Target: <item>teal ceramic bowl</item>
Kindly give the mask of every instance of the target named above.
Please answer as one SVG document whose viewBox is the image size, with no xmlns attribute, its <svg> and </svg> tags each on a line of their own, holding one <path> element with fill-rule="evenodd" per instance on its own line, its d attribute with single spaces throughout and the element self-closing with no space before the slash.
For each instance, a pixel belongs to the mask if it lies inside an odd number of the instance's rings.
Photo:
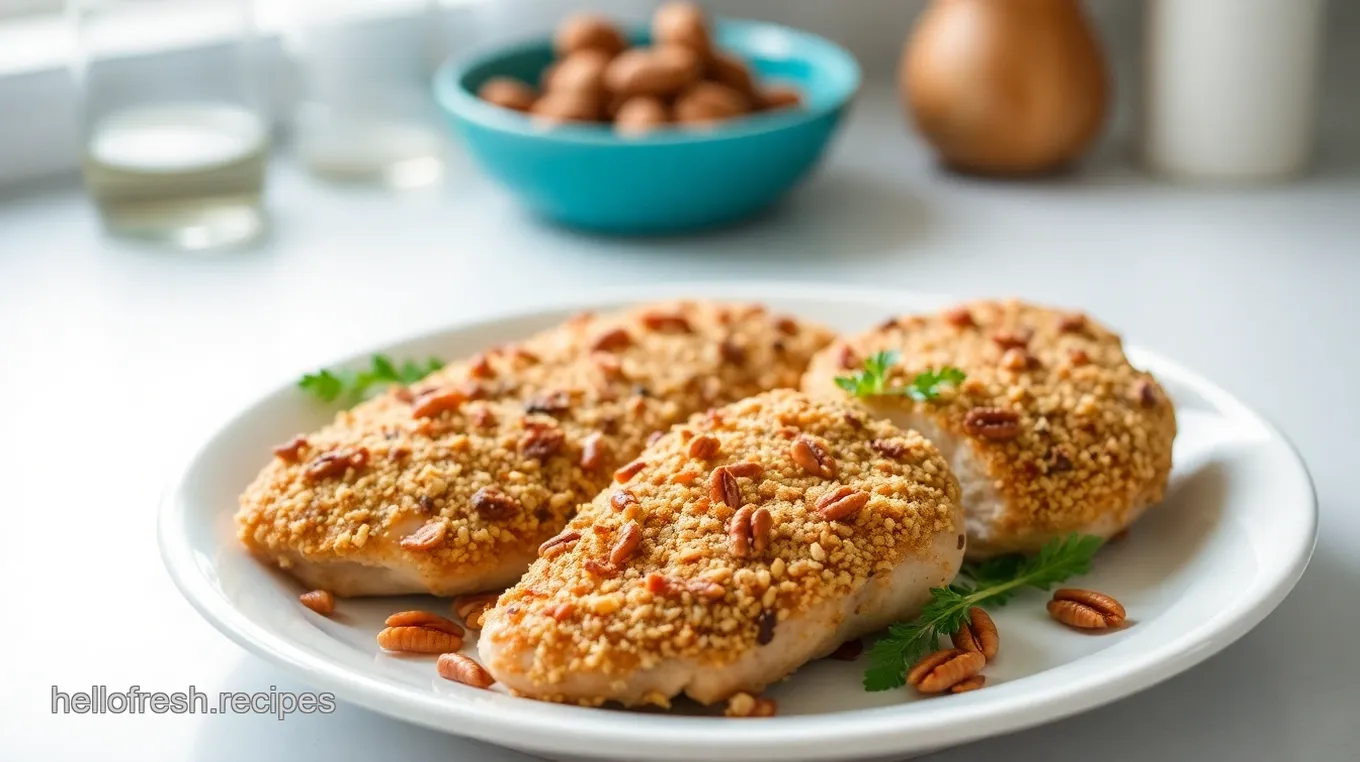
<svg viewBox="0 0 1360 762">
<path fill-rule="evenodd" d="M 804 95 L 804 107 L 754 115 L 702 128 L 669 128 L 638 137 L 617 137 L 607 125 L 573 124 L 548 126 L 525 115 L 486 103 L 474 95 L 488 78 L 507 75 L 534 84 L 553 57 L 547 39 L 444 64 L 434 78 L 436 100 L 476 161 L 537 214 L 569 226 L 619 234 L 683 233 L 731 223 L 758 213 L 781 198 L 817 165 L 861 81 L 859 66 L 848 52 L 823 38 L 781 26 L 757 22 L 725 20 L 716 25 L 717 46 L 745 58 L 761 82 L 792 85 Z M 633 40 L 645 44 L 647 36 L 639 32 Z"/>
</svg>

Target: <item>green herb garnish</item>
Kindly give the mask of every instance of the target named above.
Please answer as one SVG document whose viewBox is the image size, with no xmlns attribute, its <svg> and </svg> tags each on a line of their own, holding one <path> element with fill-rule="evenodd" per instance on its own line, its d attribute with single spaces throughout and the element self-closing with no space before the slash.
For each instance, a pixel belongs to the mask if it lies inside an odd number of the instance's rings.
<svg viewBox="0 0 1360 762">
<path fill-rule="evenodd" d="M 937 370 L 927 370 L 918 374 L 908 385 L 901 387 L 888 386 L 888 370 L 900 360 L 900 354 L 894 350 L 876 352 L 864 361 L 864 367 L 847 376 L 836 377 L 835 382 L 842 389 L 857 397 L 894 395 L 907 396 L 917 401 L 924 402 L 935 398 L 944 386 L 956 386 L 965 379 L 965 374 L 957 368 L 947 366 Z"/>
<path fill-rule="evenodd" d="M 939 640 L 956 632 L 966 619 L 968 610 L 974 606 L 1002 605 L 1024 586 L 1047 590 L 1054 584 L 1089 571 L 1093 556 L 1103 543 L 1100 537 L 1073 533 L 1065 538 L 1056 538 L 1047 542 L 1036 556 L 1005 556 L 965 566 L 959 580 L 947 587 L 932 588 L 930 601 L 916 620 L 891 625 L 886 636 L 879 639 L 868 653 L 870 664 L 864 676 L 864 688 L 869 691 L 887 690 L 904 685 L 907 671 L 914 662 L 937 647 Z"/>
<path fill-rule="evenodd" d="M 323 402 L 334 402 L 342 399 L 348 402 L 357 402 L 392 384 L 410 385 L 444 366 L 443 360 L 431 357 L 423 362 L 407 360 L 398 366 L 386 355 L 376 354 L 371 359 L 370 368 L 358 371 L 321 369 L 315 373 L 306 374 L 297 382 L 297 386 Z"/>
</svg>

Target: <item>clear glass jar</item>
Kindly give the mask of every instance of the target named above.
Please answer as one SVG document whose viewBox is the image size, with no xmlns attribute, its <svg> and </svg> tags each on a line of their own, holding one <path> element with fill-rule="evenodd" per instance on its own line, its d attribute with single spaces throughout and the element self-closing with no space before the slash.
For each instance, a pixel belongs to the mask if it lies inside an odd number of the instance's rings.
<svg viewBox="0 0 1360 762">
<path fill-rule="evenodd" d="M 74 0 L 68 5 L 77 47 L 72 70 L 81 96 L 85 184 L 108 231 L 189 250 L 213 248 L 253 241 L 266 229 L 266 219 L 261 202 L 269 143 L 268 129 L 250 75 L 254 33 L 249 0 Z"/>
<path fill-rule="evenodd" d="M 290 0 L 285 40 L 296 65 L 301 92 L 294 120 L 294 144 L 306 169 L 325 179 L 403 187 L 428 185 L 442 179 L 445 141 L 428 88 L 428 54 L 430 42 L 427 5 L 409 0 Z"/>
</svg>

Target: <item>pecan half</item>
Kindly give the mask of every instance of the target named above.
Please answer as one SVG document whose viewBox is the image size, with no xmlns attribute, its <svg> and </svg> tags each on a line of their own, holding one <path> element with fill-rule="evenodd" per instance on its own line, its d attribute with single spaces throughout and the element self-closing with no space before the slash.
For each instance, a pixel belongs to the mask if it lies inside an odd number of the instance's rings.
<svg viewBox="0 0 1360 762">
<path fill-rule="evenodd" d="M 465 635 L 465 630 L 452 620 L 435 613 L 421 610 L 411 610 L 391 614 L 385 621 L 386 627 L 395 627 L 412 626 L 425 627 L 443 631 L 461 638 Z"/>
<path fill-rule="evenodd" d="M 986 660 L 982 653 L 957 649 L 944 649 L 930 654 L 919 661 L 908 671 L 907 682 L 922 693 L 929 694 L 942 693 L 979 673 L 986 664 Z"/>
<path fill-rule="evenodd" d="M 763 467 L 761 464 L 749 461 L 741 461 L 724 466 L 733 477 L 744 477 L 754 479 L 758 478 L 763 475 Z"/>
<path fill-rule="evenodd" d="M 477 688 L 486 689 L 495 682 L 489 673 L 480 665 L 469 657 L 456 653 L 442 653 L 439 657 L 437 663 L 437 671 L 441 677 Z"/>
<path fill-rule="evenodd" d="M 563 390 L 553 390 L 533 397 L 526 401 L 525 406 L 526 413 L 554 414 L 564 412 L 570 408 L 571 398 L 569 393 Z"/>
<path fill-rule="evenodd" d="M 975 326 L 976 324 L 971 312 L 967 308 L 961 307 L 944 310 L 941 315 L 945 322 L 953 326 L 960 328 L 967 328 Z"/>
<path fill-rule="evenodd" d="M 286 462 L 295 463 L 299 461 L 301 451 L 307 448 L 308 442 L 305 436 L 299 435 L 289 441 L 273 448 L 273 454 Z"/>
<path fill-rule="evenodd" d="M 468 395 L 459 389 L 435 389 L 421 395 L 413 401 L 411 411 L 412 416 L 418 418 L 430 418 L 447 411 L 457 410 L 462 404 L 468 400 Z"/>
<path fill-rule="evenodd" d="M 606 562 L 602 562 L 593 558 L 588 558 L 583 561 L 582 566 L 587 573 L 597 577 L 605 577 L 612 576 L 617 573 L 617 568 Z"/>
<path fill-rule="evenodd" d="M 999 647 L 999 635 L 995 624 L 990 616 L 982 608 L 974 607 L 969 609 L 966 619 L 961 626 L 950 638 L 956 648 L 966 651 L 976 651 L 982 654 L 987 661 L 994 659 Z"/>
<path fill-rule="evenodd" d="M 728 529 L 729 542 L 732 555 L 737 558 L 748 558 L 751 554 L 753 542 L 752 515 L 754 511 L 753 506 L 748 505 L 739 509 L 733 516 L 729 522 Z"/>
<path fill-rule="evenodd" d="M 517 501 L 512 497 L 493 487 L 481 487 L 470 497 L 470 506 L 485 520 L 492 521 L 505 519 L 515 514 L 520 507 Z"/>
<path fill-rule="evenodd" d="M 299 596 L 299 601 L 309 609 L 323 616 L 329 616 L 335 609 L 335 599 L 333 594 L 326 590 L 316 589 L 304 593 Z"/>
<path fill-rule="evenodd" d="M 768 508 L 760 507 L 753 512 L 750 519 L 751 535 L 751 549 L 756 553 L 761 553 L 769 547 L 773 525 L 773 516 Z"/>
<path fill-rule="evenodd" d="M 792 443 L 790 449 L 790 455 L 794 462 L 806 472 L 827 479 L 834 478 L 837 472 L 837 465 L 835 460 L 821 444 L 809 436 L 800 435 Z"/>
<path fill-rule="evenodd" d="M 634 477 L 647 465 L 645 461 L 639 460 L 635 460 L 616 470 L 614 477 L 615 481 L 621 483 L 625 483 Z"/>
<path fill-rule="evenodd" d="M 687 318 L 677 313 L 662 313 L 650 312 L 643 315 L 641 319 L 644 325 L 649 329 L 662 332 L 691 333 L 692 328 Z"/>
<path fill-rule="evenodd" d="M 949 693 L 962 693 L 980 689 L 985 685 L 986 679 L 984 675 L 978 674 L 953 685 L 949 689 Z"/>
<path fill-rule="evenodd" d="M 555 426 L 526 422 L 526 432 L 521 438 L 518 444 L 521 454 L 532 459 L 545 460 L 558 452 L 563 446 L 566 434 Z"/>
<path fill-rule="evenodd" d="M 553 558 L 570 549 L 580 538 L 581 534 L 576 531 L 565 531 L 541 543 L 538 552 L 539 556 L 545 558 Z"/>
<path fill-rule="evenodd" d="M 637 498 L 631 491 L 624 489 L 620 489 L 613 494 L 610 499 L 610 504 L 617 510 L 623 510 L 632 505 L 637 505 L 639 502 Z"/>
<path fill-rule="evenodd" d="M 720 452 L 720 442 L 716 437 L 709 435 L 700 435 L 691 440 L 688 447 L 688 453 L 689 457 L 701 460 L 710 460 Z"/>
<path fill-rule="evenodd" d="M 409 550 L 426 551 L 439 546 L 442 542 L 447 530 L 447 524 L 441 519 L 432 519 L 410 534 L 400 540 L 400 546 Z"/>
<path fill-rule="evenodd" d="M 349 469 L 359 470 L 366 466 L 370 458 L 369 451 L 365 448 L 360 447 L 349 450 L 338 450 L 321 455 L 310 463 L 306 468 L 305 475 L 308 479 L 315 480 L 334 477 L 343 477 Z"/>
<path fill-rule="evenodd" d="M 632 344 L 632 335 L 624 328 L 615 328 L 600 335 L 591 345 L 592 351 L 614 352 L 626 348 Z"/>
<path fill-rule="evenodd" d="M 379 632 L 377 636 L 378 645 L 385 650 L 396 652 L 439 654 L 455 652 L 463 647 L 463 639 L 445 631 L 419 626 L 402 626 L 400 627 L 388 627 Z"/>
<path fill-rule="evenodd" d="M 579 463 L 582 469 L 589 471 L 595 471 L 604 463 L 608 456 L 608 445 L 602 433 L 596 432 L 587 436 L 582 442 L 582 449 Z"/>
<path fill-rule="evenodd" d="M 993 440 L 1006 440 L 1014 438 L 1020 433 L 1020 416 L 1016 411 L 1004 408 L 986 407 L 977 407 L 968 411 L 964 418 L 963 425 L 965 432 L 970 435 Z"/>
<path fill-rule="evenodd" d="M 894 459 L 899 459 L 906 454 L 908 448 L 906 444 L 903 440 L 894 438 L 888 439 L 876 439 L 872 441 L 871 445 L 874 450 L 887 457 Z"/>
<path fill-rule="evenodd" d="M 1033 335 L 1032 329 L 1026 328 L 1021 328 L 1013 331 L 1009 330 L 1000 330 L 994 333 L 991 338 L 998 346 L 1004 349 L 1017 348 L 1026 348 Z"/>
<path fill-rule="evenodd" d="M 609 560 L 611 565 L 616 567 L 621 566 L 633 558 L 640 546 L 643 539 L 642 527 L 635 521 L 629 521 L 624 526 L 610 553 Z"/>
<path fill-rule="evenodd" d="M 724 503 L 735 510 L 741 506 L 741 495 L 740 488 L 736 480 L 728 468 L 723 465 L 713 470 L 710 480 L 710 498 L 713 503 Z"/>
<path fill-rule="evenodd" d="M 758 645 L 765 645 L 769 643 L 773 640 L 777 623 L 777 615 L 775 611 L 767 609 L 762 611 L 757 621 L 758 628 L 756 641 Z"/>
<path fill-rule="evenodd" d="M 1125 622 L 1126 612 L 1123 606 L 1114 598 L 1098 592 L 1080 589 L 1060 589 L 1054 592 L 1052 599 L 1047 606 L 1049 612 L 1054 619 L 1070 626 L 1082 629 L 1104 629 L 1118 627 Z"/>
<path fill-rule="evenodd" d="M 815 509 L 824 520 L 842 520 L 852 515 L 864 507 L 870 499 L 869 493 L 855 490 L 847 486 L 841 486 L 821 496 L 815 503 Z"/>
</svg>

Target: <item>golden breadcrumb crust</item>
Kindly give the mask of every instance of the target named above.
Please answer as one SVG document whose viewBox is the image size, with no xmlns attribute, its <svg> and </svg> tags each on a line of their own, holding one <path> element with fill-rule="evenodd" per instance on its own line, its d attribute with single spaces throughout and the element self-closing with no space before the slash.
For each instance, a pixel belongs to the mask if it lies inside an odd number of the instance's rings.
<svg viewBox="0 0 1360 762">
<path fill-rule="evenodd" d="M 955 366 L 968 376 L 957 390 L 946 388 L 937 399 L 921 403 L 904 396 L 871 398 L 876 404 L 895 405 L 929 417 L 943 432 L 965 438 L 1007 506 L 990 533 L 998 538 L 1010 537 L 1016 550 L 1043 536 L 1074 531 L 1103 518 L 1123 516 L 1162 499 L 1171 466 L 1176 423 L 1172 403 L 1153 377 L 1129 364 L 1118 336 L 1084 315 L 1009 300 L 969 302 L 933 315 L 897 318 L 866 333 L 834 343 L 815 358 L 803 387 L 842 393 L 828 382 L 831 376 L 847 374 L 874 351 L 897 350 L 902 360 L 891 372 L 890 386 L 907 385 L 919 372 Z M 1014 437 L 991 438 L 978 430 L 979 407 L 1015 412 Z"/>
<path fill-rule="evenodd" d="M 609 315 L 582 315 L 531 338 L 450 365 L 407 389 L 394 389 L 337 416 L 334 422 L 272 460 L 240 497 L 239 536 L 248 547 L 286 567 L 294 554 L 309 561 L 414 566 L 434 594 L 457 589 L 456 578 L 504 560 L 510 552 L 531 557 L 538 544 L 558 531 L 578 506 L 608 484 L 616 467 L 642 450 L 648 437 L 702 410 L 773 388 L 796 385 L 812 354 L 832 340 L 826 329 L 770 314 L 760 305 L 678 302 L 646 305 Z"/>
<path fill-rule="evenodd" d="M 677 425 L 637 458 L 644 465 L 585 505 L 564 531 L 566 549 L 547 547 L 518 585 L 505 593 L 483 621 L 503 620 L 504 627 L 492 628 L 502 656 L 491 671 L 522 673 L 537 684 L 536 699 L 569 700 L 551 687 L 573 673 L 591 671 L 620 678 L 672 658 L 692 658 L 719 668 L 768 641 L 782 621 L 861 588 L 873 574 L 889 574 L 910 555 L 924 556 L 938 534 L 963 532 L 951 519 L 959 499 L 958 485 L 938 451 L 916 432 L 904 432 L 887 422 L 868 419 L 857 407 L 777 389 Z M 746 508 L 767 510 L 771 519 L 767 545 L 739 558 L 731 535 L 735 513 Z M 836 491 L 868 494 L 867 502 L 851 514 L 834 521 L 818 511 L 819 500 Z M 831 461 L 827 471 L 812 473 L 793 451 L 799 440 L 814 442 Z M 734 468 L 741 506 L 715 499 L 714 472 Z M 613 552 L 635 522 L 642 537 L 631 557 L 619 563 Z"/>
</svg>

